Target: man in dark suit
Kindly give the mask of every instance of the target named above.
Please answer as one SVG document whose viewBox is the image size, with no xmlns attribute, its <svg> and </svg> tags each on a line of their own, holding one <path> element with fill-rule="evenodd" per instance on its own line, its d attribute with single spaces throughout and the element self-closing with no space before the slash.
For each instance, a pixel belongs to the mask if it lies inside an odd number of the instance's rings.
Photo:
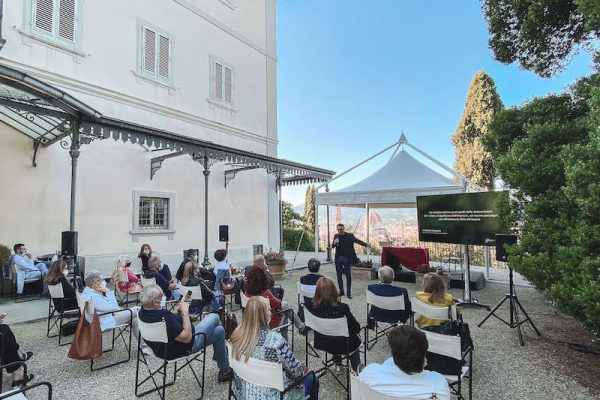
<svg viewBox="0 0 600 400">
<path fill-rule="evenodd" d="M 407 290 L 404 288 L 392 285 L 394 278 L 394 270 L 388 266 L 382 266 L 378 271 L 378 275 L 380 282 L 379 284 L 373 284 L 369 285 L 367 290 L 378 296 L 391 297 L 404 296 L 405 311 L 389 310 L 382 309 L 372 305 L 369 312 L 367 325 L 369 328 L 374 327 L 375 321 L 373 320 L 390 323 L 405 322 L 411 316 L 410 307 L 410 302 Z"/>
<path fill-rule="evenodd" d="M 340 296 L 344 296 L 344 290 L 342 278 L 342 274 L 346 275 L 347 289 L 347 295 L 350 300 L 352 298 L 351 289 L 351 266 L 356 264 L 358 261 L 354 247 L 354 242 L 367 248 L 371 247 L 368 244 L 356 238 L 353 234 L 345 232 L 345 228 L 343 224 L 338 224 L 337 229 L 338 233 L 334 235 L 332 247 L 336 248 L 335 261 L 336 271 L 338 283 L 338 287 Z"/>
</svg>

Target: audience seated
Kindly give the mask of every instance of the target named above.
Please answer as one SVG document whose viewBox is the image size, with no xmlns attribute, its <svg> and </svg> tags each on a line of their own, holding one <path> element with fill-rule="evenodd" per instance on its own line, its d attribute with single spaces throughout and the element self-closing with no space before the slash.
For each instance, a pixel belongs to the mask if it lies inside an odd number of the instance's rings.
<svg viewBox="0 0 600 400">
<path fill-rule="evenodd" d="M 249 299 L 242 321 L 231 336 L 232 354 L 232 359 L 247 361 L 249 357 L 271 362 L 278 362 L 282 364 L 284 373 L 284 386 L 288 387 L 301 378 L 306 370 L 292 351 L 285 340 L 279 333 L 269 330 L 268 324 L 271 318 L 268 299 L 260 296 Z M 254 384 L 243 380 L 236 375 L 234 379 L 234 385 L 235 391 L 239 399 L 280 399 L 278 390 Z M 303 399 L 310 394 L 310 400 L 318 399 L 319 381 L 314 375 L 308 375 L 304 380 L 304 390 L 298 386 L 285 394 L 284 399 L 288 400 Z"/>
<path fill-rule="evenodd" d="M 422 302 L 435 306 L 446 307 L 455 304 L 452 295 L 446 292 L 445 286 L 441 277 L 435 273 L 429 273 L 424 276 L 424 291 L 416 293 L 415 297 Z M 423 316 L 421 316 L 414 322 L 421 328 L 433 325 L 438 325 L 443 324 L 444 320 L 431 319 Z"/>
<path fill-rule="evenodd" d="M 123 293 L 139 293 L 142 289 L 139 278 L 131 271 L 131 261 L 128 255 L 119 255 L 115 262 L 115 267 L 113 273 L 111 277 L 111 282 L 118 286 L 118 290 Z M 120 281 L 119 276 L 121 271 L 127 274 L 128 282 Z"/>
<path fill-rule="evenodd" d="M 308 262 L 308 269 L 309 273 L 301 277 L 300 278 L 300 283 L 303 291 L 315 293 L 317 281 L 323 276 L 319 274 L 319 270 L 321 265 L 320 261 L 314 258 L 310 258 Z M 312 299 L 304 296 L 304 303 L 308 308 Z"/>
<path fill-rule="evenodd" d="M 411 326 L 401 325 L 391 330 L 387 336 L 392 356 L 381 364 L 371 363 L 357 376 L 361 381 L 375 391 L 390 396 L 402 398 L 431 398 L 434 393 L 437 400 L 450 400 L 450 391 L 446 379 L 440 373 L 424 370 L 428 345 L 426 334 Z"/>
<path fill-rule="evenodd" d="M 144 273 L 149 269 L 148 264 L 149 259 L 152 255 L 152 250 L 149 244 L 143 244 L 138 255 L 138 258 L 140 258 L 142 263 L 142 272 Z"/>
<path fill-rule="evenodd" d="M 188 261 L 185 265 L 183 275 L 180 283 L 184 286 L 199 286 L 202 294 L 202 300 L 192 300 L 190 307 L 190 312 L 193 314 L 199 314 L 205 306 L 211 304 L 215 299 L 215 295 L 212 290 L 208 287 L 208 283 L 200 277 L 198 264 L 192 261 Z M 219 304 L 217 300 L 216 305 L 212 306 L 210 312 L 219 312 Z"/>
<path fill-rule="evenodd" d="M 177 283 L 176 279 L 172 278 L 167 280 L 164 275 L 160 273 L 161 261 L 160 256 L 151 256 L 148 263 L 149 267 L 145 274 L 144 273 L 145 278 L 154 278 L 158 286 L 160 286 L 168 300 L 180 300 L 181 295 L 177 287 Z"/>
<path fill-rule="evenodd" d="M 230 264 L 226 260 L 227 254 L 227 250 L 223 249 L 215 250 L 214 257 L 217 261 L 217 263 L 214 268 L 214 271 L 216 275 L 215 290 L 221 290 L 221 282 L 223 279 L 230 280 L 232 276 L 231 272 L 231 268 Z"/>
<path fill-rule="evenodd" d="M 68 271 L 68 267 L 65 260 L 57 260 L 51 264 L 49 271 L 44 280 L 47 285 L 56 285 L 60 283 L 62 287 L 64 298 L 62 299 L 53 299 L 52 301 L 56 309 L 61 313 L 66 311 L 78 309 L 78 305 L 75 290 L 71 284 L 67 281 Z"/>
<path fill-rule="evenodd" d="M 380 283 L 376 284 L 372 284 L 368 286 L 367 290 L 375 295 L 385 297 L 393 297 L 404 296 L 404 302 L 406 310 L 410 310 L 410 302 L 407 289 L 392 285 L 394 278 L 394 272 L 392 268 L 388 266 L 382 266 L 378 271 L 378 276 Z M 381 309 L 375 306 L 371 306 L 368 318 L 369 319 L 368 326 L 374 325 L 374 320 L 391 323 L 404 322 L 409 319 L 411 315 L 411 311 L 401 311 Z"/>
<path fill-rule="evenodd" d="M 122 310 L 123 308 L 119 307 L 115 297 L 114 292 L 107 288 L 105 278 L 97 271 L 90 271 L 85 277 L 86 286 L 83 291 L 81 297 L 82 301 L 92 301 L 95 312 L 99 314 L 114 311 Z M 107 314 L 99 316 L 100 326 L 102 331 L 113 328 L 118 325 L 129 323 L 131 321 L 133 335 L 137 338 L 138 332 L 137 316 L 140 307 L 134 306 L 129 308 L 133 312 L 120 312 L 113 314 Z"/>
<path fill-rule="evenodd" d="M 0 314 L 0 332 L 3 336 L 4 342 L 3 344 L 1 358 L 4 365 L 20 361 L 27 361 L 32 357 L 33 353 L 30 351 L 24 353 L 17 342 L 13 332 L 8 325 L 4 324 L 4 321 L 6 314 Z M 6 368 L 7 372 L 11 373 L 13 378 L 12 387 L 19 387 L 24 385 L 35 377 L 33 374 L 28 374 L 24 377 L 24 366 L 12 366 Z"/>
<path fill-rule="evenodd" d="M 176 275 L 176 279 L 181 282 L 185 265 L 188 261 L 192 261 L 198 265 L 200 277 L 206 282 L 211 290 L 213 290 L 216 278 L 214 273 L 198 263 L 198 257 L 197 250 L 193 249 L 189 249 L 185 251 L 185 258 L 178 268 Z"/>
<path fill-rule="evenodd" d="M 224 337 L 225 333 L 216 314 L 210 314 L 192 326 L 189 316 L 189 303 L 181 301 L 178 306 L 180 313 L 176 314 L 162 308 L 161 305 L 164 294 L 161 288 L 157 285 L 147 285 L 140 294 L 142 307 L 139 313 L 140 320 L 146 323 L 154 323 L 164 320 L 167 327 L 167 333 L 169 341 L 167 350 L 169 359 L 175 359 L 200 350 L 206 345 L 212 345 L 219 370 L 218 377 L 218 382 L 223 382 L 231 379 L 232 371 L 229 366 Z M 164 343 L 145 340 L 147 344 L 157 356 L 163 353 Z M 203 332 L 206 336 L 202 335 L 192 336 L 199 332 Z"/>
<path fill-rule="evenodd" d="M 295 313 L 287 301 L 282 301 L 276 298 L 268 288 L 269 282 L 266 272 L 262 268 L 256 267 L 251 270 L 247 278 L 245 285 L 245 295 L 249 298 L 256 296 L 266 297 L 269 301 L 272 313 L 277 313 L 283 310 L 283 314 L 273 314 L 270 323 L 270 328 L 276 328 L 282 325 L 286 325 L 290 319 L 302 334 L 305 332 L 305 326 Z M 281 331 L 282 336 L 287 340 L 287 327 L 283 327 Z"/>
<path fill-rule="evenodd" d="M 271 273 L 269 272 L 268 267 L 265 262 L 265 258 L 262 254 L 258 254 L 254 256 L 254 261 L 253 265 L 245 267 L 244 276 L 247 277 L 250 272 L 254 267 L 258 267 L 264 270 L 267 275 L 269 282 L 269 289 L 277 298 L 281 300 L 284 295 L 284 289 L 278 286 L 275 286 L 275 281 Z"/>
<path fill-rule="evenodd" d="M 26 246 L 22 243 L 18 243 L 13 246 L 14 253 L 13 260 L 17 269 L 17 293 L 22 294 L 25 280 L 43 279 L 46 275 L 48 271 L 47 265 L 41 262 L 35 263 L 32 255 L 27 252 Z M 47 285 L 43 284 L 43 291 L 44 295 L 47 295 L 48 291 Z"/>
<path fill-rule="evenodd" d="M 337 289 L 334 282 L 330 279 L 326 277 L 322 277 L 317 282 L 315 294 L 311 306 L 306 308 L 315 316 L 321 318 L 337 318 L 346 317 L 348 325 L 349 339 L 350 361 L 354 372 L 359 368 L 360 360 L 359 348 L 361 343 L 359 335 L 361 329 L 360 325 L 352 314 L 348 305 L 340 302 Z M 315 348 L 326 351 L 331 354 L 334 354 L 333 358 L 337 365 L 341 365 L 341 356 L 347 353 L 346 338 L 337 336 L 325 336 L 315 331 L 314 336 Z"/>
</svg>

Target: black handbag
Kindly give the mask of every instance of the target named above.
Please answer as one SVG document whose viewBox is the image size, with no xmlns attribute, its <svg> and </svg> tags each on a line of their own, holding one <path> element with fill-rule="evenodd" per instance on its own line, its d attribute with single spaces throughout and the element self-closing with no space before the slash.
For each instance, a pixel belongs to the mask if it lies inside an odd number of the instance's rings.
<svg viewBox="0 0 600 400">
<path fill-rule="evenodd" d="M 443 324 L 424 327 L 423 330 L 445 335 L 460 336 L 461 342 L 461 350 L 463 352 L 473 345 L 468 324 L 455 320 L 446 320 Z M 427 352 L 427 364 L 425 369 L 447 375 L 460 375 L 462 368 L 465 364 L 465 360 L 458 360 L 448 356 Z"/>
<path fill-rule="evenodd" d="M 74 334 L 76 331 L 79 322 L 76 318 L 75 320 L 71 320 L 64 323 L 62 325 L 60 329 L 60 335 L 63 337 L 69 336 Z"/>
</svg>

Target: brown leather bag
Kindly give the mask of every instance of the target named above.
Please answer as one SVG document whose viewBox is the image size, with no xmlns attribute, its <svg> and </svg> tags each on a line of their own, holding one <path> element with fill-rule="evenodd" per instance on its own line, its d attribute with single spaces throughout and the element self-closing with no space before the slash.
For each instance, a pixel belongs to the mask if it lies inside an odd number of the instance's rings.
<svg viewBox="0 0 600 400">
<path fill-rule="evenodd" d="M 238 325 L 236 314 L 225 312 L 225 319 L 224 323 L 225 335 L 225 339 L 228 340 L 237 327 Z"/>
<path fill-rule="evenodd" d="M 224 295 L 230 295 L 235 293 L 235 280 L 230 280 L 222 279 L 221 282 L 221 287 Z"/>
<path fill-rule="evenodd" d="M 91 322 L 88 322 L 86 318 L 86 312 L 88 308 L 88 302 L 85 303 L 84 311 L 81 316 L 75 334 L 75 336 L 68 354 L 68 358 L 79 360 L 88 360 L 97 358 L 102 355 L 102 336 L 98 314 L 94 311 Z"/>
</svg>

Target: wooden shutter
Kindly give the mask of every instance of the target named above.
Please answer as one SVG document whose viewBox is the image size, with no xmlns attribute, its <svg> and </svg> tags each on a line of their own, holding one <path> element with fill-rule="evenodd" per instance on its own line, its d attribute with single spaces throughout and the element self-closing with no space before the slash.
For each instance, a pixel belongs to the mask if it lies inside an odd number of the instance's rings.
<svg viewBox="0 0 600 400">
<path fill-rule="evenodd" d="M 143 27 L 143 69 L 148 72 L 155 74 L 156 72 L 156 34 L 153 30 Z"/>
<path fill-rule="evenodd" d="M 230 68 L 224 67 L 224 100 L 226 103 L 231 104 L 232 102 L 232 71 Z"/>
<path fill-rule="evenodd" d="M 219 100 L 223 100 L 223 66 L 219 63 L 215 62 L 214 67 L 214 89 L 215 99 Z"/>
<path fill-rule="evenodd" d="M 59 0 L 58 37 L 75 43 L 76 15 L 76 0 Z"/>
<path fill-rule="evenodd" d="M 159 42 L 158 75 L 163 78 L 169 78 L 169 69 L 170 47 L 170 42 L 169 38 L 165 37 L 166 36 L 159 35 Z"/>
<path fill-rule="evenodd" d="M 35 28 L 39 29 L 48 33 L 52 35 L 53 31 L 54 7 L 53 0 L 36 0 L 34 3 L 34 24 Z"/>
</svg>

